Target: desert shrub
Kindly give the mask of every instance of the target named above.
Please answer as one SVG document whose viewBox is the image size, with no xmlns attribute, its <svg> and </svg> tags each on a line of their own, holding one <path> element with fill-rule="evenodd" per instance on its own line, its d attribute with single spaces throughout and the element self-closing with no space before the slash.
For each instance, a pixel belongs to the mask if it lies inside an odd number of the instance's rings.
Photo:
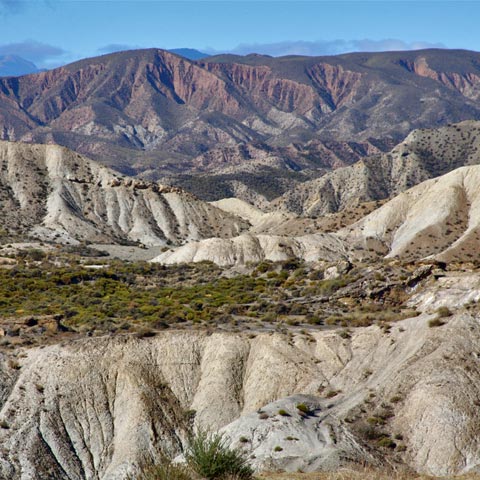
<svg viewBox="0 0 480 480">
<path fill-rule="evenodd" d="M 367 423 L 366 422 L 359 425 L 356 429 L 359 436 L 366 440 L 377 440 L 385 436 L 378 429 L 375 424 Z"/>
<path fill-rule="evenodd" d="M 229 448 L 226 444 L 225 438 L 220 434 L 213 434 L 200 430 L 191 438 L 185 454 L 188 467 L 197 474 L 209 480 L 222 479 L 229 476 L 233 476 L 239 480 L 248 480 L 253 479 L 253 471 L 244 455 L 241 451 Z"/>
<path fill-rule="evenodd" d="M 386 448 L 392 448 L 392 449 L 396 447 L 396 445 L 394 441 L 387 437 L 383 437 L 377 442 L 378 446 Z"/>
<path fill-rule="evenodd" d="M 330 279 L 319 282 L 319 289 L 321 294 L 327 295 L 331 294 L 335 292 L 341 288 L 345 287 L 351 280 L 347 277 L 341 277 L 334 279 Z"/>
<path fill-rule="evenodd" d="M 286 410 L 282 409 L 281 409 L 278 411 L 278 415 L 288 417 L 286 416 L 290 416 L 290 415 Z"/>
<path fill-rule="evenodd" d="M 452 315 L 452 313 L 448 307 L 444 306 L 442 306 L 437 309 L 436 313 L 439 319 L 440 318 L 444 318 L 448 317 Z"/>
<path fill-rule="evenodd" d="M 129 480 L 193 480 L 193 477 L 184 465 L 175 464 L 164 456 L 159 462 L 150 462 L 147 464 L 139 467 L 139 471 L 135 477 L 130 477 Z"/>
<path fill-rule="evenodd" d="M 428 326 L 432 328 L 435 327 L 439 327 L 444 325 L 446 323 L 439 318 L 437 317 L 430 320 L 429 319 Z"/>
<path fill-rule="evenodd" d="M 311 413 L 310 409 L 306 404 L 302 403 L 296 405 L 296 408 L 301 412 L 308 415 Z"/>
<path fill-rule="evenodd" d="M 18 253 L 19 258 L 27 258 L 34 261 L 41 261 L 46 257 L 46 253 L 43 250 L 39 249 L 27 249 L 29 250 L 24 250 Z"/>
<path fill-rule="evenodd" d="M 334 390 L 330 390 L 326 393 L 325 397 L 328 398 L 332 398 L 336 396 L 337 394 L 338 396 L 339 391 Z"/>
</svg>

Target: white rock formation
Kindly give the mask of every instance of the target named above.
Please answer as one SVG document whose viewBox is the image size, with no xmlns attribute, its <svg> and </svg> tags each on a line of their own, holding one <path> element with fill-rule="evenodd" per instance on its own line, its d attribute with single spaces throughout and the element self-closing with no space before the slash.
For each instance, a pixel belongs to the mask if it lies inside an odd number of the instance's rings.
<svg viewBox="0 0 480 480">
<path fill-rule="evenodd" d="M 114 172 L 67 149 L 56 145 L 34 145 L 0 141 L 0 226 L 43 238 L 64 242 L 75 243 L 83 239 L 99 243 L 140 242 L 146 245 L 164 245 L 168 242 L 174 244 L 211 237 L 231 237 L 250 227 L 248 223 L 205 202 L 180 189 L 126 177 Z"/>
<path fill-rule="evenodd" d="M 480 191 L 477 187 L 480 183 L 480 165 L 460 168 L 438 178 L 424 182 L 399 195 L 360 221 L 339 232 L 340 236 L 346 236 L 352 243 L 364 246 L 372 245 L 388 257 L 409 256 L 419 258 L 431 256 L 439 260 L 473 259 L 480 244 Z"/>
<path fill-rule="evenodd" d="M 167 251 L 151 261 L 166 264 L 185 263 L 205 261 L 211 261 L 221 266 L 243 265 L 249 263 L 257 263 L 263 260 L 282 261 L 293 258 L 300 258 L 309 262 L 321 260 L 331 261 L 345 258 L 347 250 L 343 241 L 332 234 L 315 234 L 298 237 L 290 237 L 270 235 L 260 235 L 245 234 L 229 239 L 208 239 L 203 241 L 191 242 L 175 250 Z"/>
</svg>

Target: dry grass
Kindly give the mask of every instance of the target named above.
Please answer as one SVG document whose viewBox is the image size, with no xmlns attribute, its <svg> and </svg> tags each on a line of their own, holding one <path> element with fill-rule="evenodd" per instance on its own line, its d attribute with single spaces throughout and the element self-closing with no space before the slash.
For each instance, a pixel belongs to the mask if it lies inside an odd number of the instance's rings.
<svg viewBox="0 0 480 480">
<path fill-rule="evenodd" d="M 439 477 L 434 477 L 409 473 L 403 473 L 391 472 L 383 470 L 376 470 L 367 468 L 362 470 L 342 469 L 335 472 L 301 473 L 264 473 L 259 476 L 259 480 L 435 480 Z M 443 480 L 447 479 L 464 480 L 480 480 L 480 474 L 470 474 L 456 477 L 442 477 Z"/>
</svg>

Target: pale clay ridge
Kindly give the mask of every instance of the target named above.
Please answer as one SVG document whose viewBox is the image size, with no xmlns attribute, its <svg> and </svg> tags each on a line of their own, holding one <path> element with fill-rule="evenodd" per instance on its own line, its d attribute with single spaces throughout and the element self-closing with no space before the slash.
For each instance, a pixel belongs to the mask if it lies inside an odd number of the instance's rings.
<svg viewBox="0 0 480 480">
<path fill-rule="evenodd" d="M 274 208 L 305 215 L 321 215 L 342 210 L 349 207 L 356 206 L 359 202 L 391 198 L 412 186 L 447 173 L 457 168 L 480 163 L 480 121 L 465 121 L 457 124 L 435 129 L 426 129 L 414 130 L 399 144 L 392 149 L 389 153 L 367 157 L 349 166 L 332 171 L 319 178 L 299 185 L 273 201 Z"/>
<path fill-rule="evenodd" d="M 210 239 L 189 243 L 175 250 L 168 251 L 152 260 L 166 264 L 211 261 L 222 266 L 238 265 L 265 260 L 280 261 L 296 257 L 307 262 L 349 260 L 368 257 L 384 257 L 433 258 L 442 261 L 471 259 L 480 244 L 480 166 L 476 165 L 469 167 L 461 167 L 441 177 L 426 181 L 397 196 L 356 223 L 335 233 L 315 234 L 293 237 L 250 233 L 229 239 Z"/>
<path fill-rule="evenodd" d="M 441 177 L 427 181 L 399 195 L 383 206 L 355 224 L 339 232 L 355 244 L 377 243 L 379 251 L 383 251 L 390 257 L 413 255 L 418 258 L 432 256 L 439 260 L 468 259 L 468 255 L 477 250 L 480 243 L 480 192 L 478 188 L 480 184 L 480 166 L 461 167 Z"/>
<path fill-rule="evenodd" d="M 428 328 L 429 315 L 425 315 L 395 323 L 389 333 L 376 326 L 354 329 L 350 338 L 343 338 L 334 331 L 317 331 L 293 335 L 259 333 L 254 337 L 241 334 L 193 332 L 164 332 L 149 340 L 130 337 L 105 337 L 28 350 L 18 358 L 21 369 L 14 368 L 9 360 L 13 352 L 2 354 L 0 368 L 2 406 L 0 420 L 10 427 L 0 429 L 0 478 L 28 480 L 125 480 L 126 474 L 145 452 L 163 451 L 173 455 L 179 454 L 186 435 L 186 410 L 196 410 L 196 424 L 216 428 L 224 427 L 234 445 L 240 445 L 240 435 L 250 439 L 243 447 L 252 455 L 256 469 L 279 467 L 287 470 L 333 468 L 348 460 L 381 462 L 366 451 L 362 439 L 344 419 L 374 393 L 377 405 L 395 396 L 402 399 L 393 405 L 395 415 L 388 428 L 392 435 L 401 434 L 407 447 L 404 461 L 416 470 L 435 475 L 449 475 L 479 469 L 478 408 L 472 400 L 480 398 L 480 368 L 477 351 L 480 340 L 479 320 L 466 313 L 449 318 L 447 326 Z M 294 405 L 302 400 L 316 412 L 306 421 L 301 420 Z M 343 392 L 332 398 L 325 398 L 324 393 L 332 389 Z M 256 412 L 261 407 L 270 417 L 263 421 Z M 281 407 L 290 412 L 291 418 L 277 415 Z M 279 445 L 285 450 L 275 453 L 270 447 Z M 313 396 L 287 398 L 294 393 Z M 299 441 L 286 440 L 287 435 L 295 436 Z"/>
<path fill-rule="evenodd" d="M 333 261 L 346 258 L 347 252 L 344 242 L 332 234 L 315 234 L 298 237 L 288 237 L 284 236 L 244 234 L 230 239 L 211 239 L 195 242 L 191 242 L 175 250 L 165 252 L 151 261 L 165 264 L 188 263 L 195 262 L 210 261 L 222 266 L 244 265 L 250 263 L 257 263 L 264 260 L 277 261 L 283 261 L 293 258 L 298 258 L 309 262 L 313 262 L 319 259 Z"/>
<path fill-rule="evenodd" d="M 253 234 L 266 234 L 287 235 L 283 232 L 288 231 L 289 223 L 295 224 L 299 217 L 293 214 L 284 212 L 265 212 L 253 205 L 245 201 L 238 198 L 226 198 L 221 200 L 209 203 L 226 212 L 244 219 L 249 222 L 252 226 L 248 231 Z M 279 230 L 283 233 L 278 233 Z"/>
<path fill-rule="evenodd" d="M 216 236 L 227 237 L 237 234 L 249 227 L 248 223 L 209 204 L 200 200 L 180 189 L 147 182 L 122 176 L 65 148 L 53 145 L 31 145 L 0 141 L 0 183 L 3 197 L 3 225 L 18 227 L 39 237 L 58 241 L 75 243 L 81 239 L 101 243 L 112 243 L 131 241 L 151 245 L 177 244 L 187 241 Z"/>
</svg>

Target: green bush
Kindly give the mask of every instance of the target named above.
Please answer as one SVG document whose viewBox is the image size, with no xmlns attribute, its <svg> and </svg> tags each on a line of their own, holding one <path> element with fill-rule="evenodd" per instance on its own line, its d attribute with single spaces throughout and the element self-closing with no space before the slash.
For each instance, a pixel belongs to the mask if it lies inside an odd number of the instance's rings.
<svg viewBox="0 0 480 480">
<path fill-rule="evenodd" d="M 253 479 L 253 470 L 249 465 L 243 453 L 238 450 L 229 448 L 226 444 L 225 438 L 220 434 L 213 434 L 200 430 L 191 439 L 185 454 L 188 467 L 197 474 L 209 480 L 222 479 L 229 476 L 233 476 L 239 480 L 248 480 Z"/>
<path fill-rule="evenodd" d="M 134 477 L 129 480 L 193 480 L 193 476 L 189 472 L 187 468 L 183 465 L 175 464 L 170 460 L 166 458 L 162 458 L 162 460 L 158 463 L 140 467 L 140 472 Z"/>
<path fill-rule="evenodd" d="M 436 311 L 438 318 L 444 318 L 448 317 L 452 315 L 452 313 L 448 307 L 444 306 L 440 307 Z"/>
<path fill-rule="evenodd" d="M 432 328 L 433 327 L 439 327 L 444 325 L 446 323 L 439 318 L 437 317 L 428 321 L 428 326 Z"/>
<path fill-rule="evenodd" d="M 300 403 L 296 405 L 296 408 L 301 412 L 308 415 L 311 413 L 310 409 L 307 405 L 303 403 Z"/>
</svg>

